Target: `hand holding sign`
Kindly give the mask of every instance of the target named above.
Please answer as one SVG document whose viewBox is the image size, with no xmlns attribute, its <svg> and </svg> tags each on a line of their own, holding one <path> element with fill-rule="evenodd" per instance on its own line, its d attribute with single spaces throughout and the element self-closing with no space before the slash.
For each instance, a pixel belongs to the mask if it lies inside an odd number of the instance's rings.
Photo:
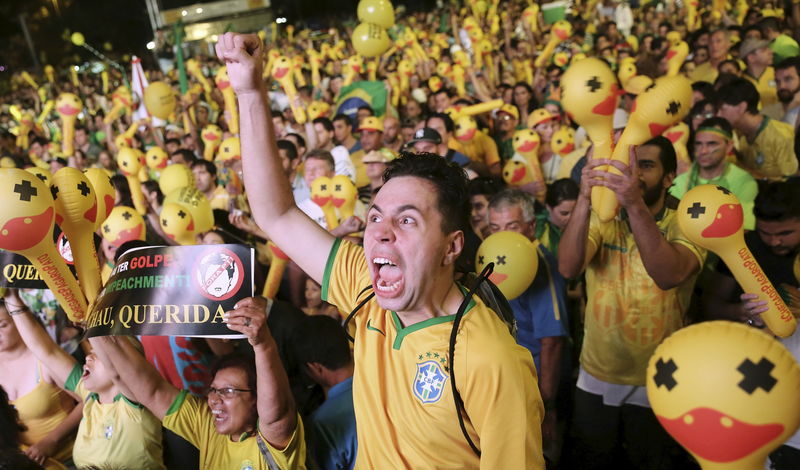
<svg viewBox="0 0 800 470">
<path fill-rule="evenodd" d="M 251 346 L 257 346 L 262 344 L 269 339 L 270 333 L 267 327 L 266 316 L 268 304 L 267 300 L 263 297 L 249 297 L 240 301 L 235 305 L 234 309 L 226 313 L 226 322 L 229 329 L 241 333 L 246 336 Z"/>
</svg>

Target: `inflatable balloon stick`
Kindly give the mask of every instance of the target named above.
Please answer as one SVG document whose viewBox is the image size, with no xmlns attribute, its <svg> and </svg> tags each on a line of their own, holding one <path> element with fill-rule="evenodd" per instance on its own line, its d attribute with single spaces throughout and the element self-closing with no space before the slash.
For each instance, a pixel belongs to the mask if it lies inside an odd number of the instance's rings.
<svg viewBox="0 0 800 470">
<path fill-rule="evenodd" d="M 103 94 L 107 94 L 109 89 L 109 75 L 108 71 L 104 69 L 101 73 L 102 91 Z"/>
<path fill-rule="evenodd" d="M 320 69 L 323 63 L 321 55 L 317 51 L 312 48 L 308 48 L 306 52 L 308 56 L 308 60 L 311 70 L 311 79 L 313 87 L 318 87 L 320 83 L 321 79 L 320 73 Z"/>
<path fill-rule="evenodd" d="M 410 78 L 414 72 L 413 65 L 407 60 L 402 60 L 398 63 L 397 70 L 400 80 L 400 92 L 403 92 L 409 89 L 410 85 Z"/>
<path fill-rule="evenodd" d="M 227 72 L 227 68 L 223 65 L 218 71 L 215 76 L 215 81 L 217 86 L 221 91 L 223 96 L 225 109 L 228 113 L 229 122 L 228 123 L 228 127 L 231 133 L 235 134 L 239 134 L 239 116 L 237 106 L 235 93 L 229 79 Z"/>
<path fill-rule="evenodd" d="M 666 130 L 663 135 L 671 141 L 675 150 L 678 162 L 678 174 L 679 174 L 688 169 L 691 165 L 691 160 L 689 156 L 687 147 L 690 132 L 689 127 L 686 123 L 681 121 L 672 127 Z"/>
<path fill-rule="evenodd" d="M 216 152 L 220 145 L 222 140 L 222 129 L 218 126 L 214 124 L 208 124 L 201 130 L 201 139 L 204 145 L 204 150 L 203 155 L 205 160 L 212 161 Z"/>
<path fill-rule="evenodd" d="M 526 159 L 516 153 L 504 164 L 502 171 L 502 175 L 505 182 L 510 186 L 522 186 L 533 182 L 533 172 Z"/>
<path fill-rule="evenodd" d="M 320 117 L 329 117 L 331 112 L 330 106 L 327 102 L 323 101 L 313 101 L 308 105 L 307 110 L 308 120 L 311 121 Z"/>
<path fill-rule="evenodd" d="M 563 157 L 567 155 L 575 150 L 575 132 L 571 127 L 562 125 L 559 129 L 554 132 L 551 141 L 551 148 L 553 152 Z"/>
<path fill-rule="evenodd" d="M 186 62 L 186 70 L 202 85 L 203 89 L 206 93 L 211 93 L 211 85 L 209 81 L 205 76 L 202 71 L 199 63 L 194 59 L 188 59 Z"/>
<path fill-rule="evenodd" d="M 363 72 L 364 66 L 364 62 L 362 58 L 358 55 L 352 55 L 348 60 L 343 82 L 343 86 L 347 86 L 353 83 L 354 79 Z"/>
<path fill-rule="evenodd" d="M 163 170 L 161 172 L 159 179 L 159 187 L 164 195 L 172 193 L 175 190 L 187 186 L 195 186 L 195 181 L 194 176 L 190 168 L 186 165 L 182 163 L 174 163 L 169 165 Z"/>
<path fill-rule="evenodd" d="M 658 346 L 649 361 L 646 378 L 647 395 L 656 417 L 665 430 L 693 455 L 704 470 L 740 470 L 763 469 L 770 453 L 792 436 L 800 425 L 800 401 L 796 399 L 800 383 L 800 367 L 786 347 L 766 333 L 742 324 L 728 321 L 711 321 L 688 326 L 673 333 Z"/>
<path fill-rule="evenodd" d="M 331 178 L 322 176 L 315 179 L 311 185 L 311 200 L 320 207 L 324 214 L 328 231 L 340 225 L 336 215 L 336 211 L 331 201 L 333 188 Z"/>
<path fill-rule="evenodd" d="M 489 263 L 494 263 L 494 268 L 489 280 L 495 284 L 508 300 L 512 300 L 520 295 L 528 288 L 535 277 L 538 267 L 537 246 L 520 233 L 508 231 L 501 231 L 493 234 L 484 239 L 477 252 L 475 264 L 478 273 Z"/>
<path fill-rule="evenodd" d="M 530 182 L 540 182 L 540 187 L 535 196 L 538 201 L 543 203 L 546 191 L 546 186 L 539 159 L 540 136 L 534 131 L 530 129 L 523 129 L 515 132 L 512 139 L 513 149 L 525 159 L 531 172 Z"/>
<path fill-rule="evenodd" d="M 681 41 L 676 44 L 673 44 L 668 50 L 666 56 L 668 67 L 667 76 L 674 76 L 678 74 L 689 52 L 689 48 L 687 42 Z"/>
<path fill-rule="evenodd" d="M 352 181 L 345 175 L 335 175 L 331 180 L 332 189 L 331 194 L 331 203 L 339 212 L 342 221 L 354 215 L 355 206 L 357 199 L 357 189 Z"/>
<path fill-rule="evenodd" d="M 287 96 L 295 118 L 298 124 L 304 124 L 306 120 L 305 110 L 297 104 L 297 100 L 298 96 L 293 78 L 291 59 L 285 56 L 281 56 L 274 61 L 271 74 L 274 79 L 278 81 Z"/>
<path fill-rule="evenodd" d="M 145 154 L 145 159 L 147 167 L 153 170 L 157 171 L 162 170 L 167 167 L 169 162 L 169 158 L 165 150 L 157 146 L 152 146 Z"/>
<path fill-rule="evenodd" d="M 458 95 L 462 97 L 466 96 L 465 75 L 465 71 L 463 67 L 459 65 L 454 65 L 452 68 L 452 72 L 453 80 L 455 84 Z"/>
<path fill-rule="evenodd" d="M 52 177 L 51 190 L 53 196 L 57 223 L 68 239 L 81 288 L 88 302 L 93 302 L 102 288 L 99 263 L 94 243 L 94 233 L 96 226 L 98 211 L 98 205 L 94 190 L 89 180 L 80 170 L 69 167 L 64 167 L 56 172 Z"/>
<path fill-rule="evenodd" d="M 533 3 L 523 10 L 522 17 L 523 22 L 528 26 L 532 33 L 536 33 L 538 30 L 539 4 Z"/>
<path fill-rule="evenodd" d="M 455 121 L 455 129 L 454 134 L 457 140 L 465 143 L 473 140 L 478 131 L 476 121 L 470 116 L 465 115 L 463 116 L 459 116 Z"/>
<path fill-rule="evenodd" d="M 78 67 L 77 65 L 73 66 L 69 66 L 69 73 L 72 84 L 76 89 L 79 88 L 80 84 L 77 71 Z"/>
<path fill-rule="evenodd" d="M 44 121 L 51 113 L 55 106 L 55 100 L 47 100 L 40 114 L 36 119 L 36 124 L 41 125 Z"/>
<path fill-rule="evenodd" d="M 27 71 L 22 71 L 20 75 L 21 78 L 34 89 L 38 89 L 40 87 L 39 86 L 32 77 Z"/>
<path fill-rule="evenodd" d="M 125 206 L 118 206 L 113 208 L 107 219 L 103 222 L 101 231 L 100 232 L 105 240 L 117 247 L 128 241 L 135 240 L 145 241 L 146 231 L 144 219 L 135 210 Z"/>
<path fill-rule="evenodd" d="M 228 160 L 241 159 L 240 141 L 239 137 L 230 137 L 222 141 L 216 156 L 215 161 L 220 162 L 224 162 Z"/>
<path fill-rule="evenodd" d="M 49 83 L 52 84 L 55 82 L 55 71 L 53 67 L 53 66 L 48 64 L 44 67 L 44 71 L 46 76 Z"/>
<path fill-rule="evenodd" d="M 95 222 L 95 230 L 99 228 L 107 218 L 114 208 L 115 200 L 115 190 L 111 182 L 110 176 L 104 169 L 96 168 L 89 168 L 83 172 L 86 177 L 92 186 L 97 204 L 97 214 Z"/>
<path fill-rule="evenodd" d="M 574 63 L 566 70 L 561 79 L 562 97 L 561 102 L 568 115 L 576 122 L 585 128 L 594 148 L 594 157 L 607 158 L 612 154 L 613 130 L 613 114 L 617 107 L 620 94 L 616 77 L 606 62 L 596 58 L 587 58 Z"/>
<path fill-rule="evenodd" d="M 142 160 L 143 156 L 140 150 L 124 147 L 118 151 L 116 162 L 120 171 L 126 178 L 129 185 L 132 198 L 135 207 L 138 212 L 143 215 L 147 212 L 147 206 L 145 202 L 138 176 L 143 164 Z"/>
<path fill-rule="evenodd" d="M 213 212 L 210 203 L 202 192 L 201 192 L 193 185 L 176 189 L 165 196 L 164 204 L 173 203 L 185 208 L 190 214 L 194 225 L 191 229 L 191 231 L 198 234 L 203 233 L 213 228 L 214 222 Z"/>
<path fill-rule="evenodd" d="M 637 97 L 626 127 L 613 151 L 611 159 L 621 162 L 627 165 L 630 161 L 630 147 L 641 144 L 652 138 L 661 134 L 685 116 L 690 111 L 692 94 L 691 83 L 685 76 L 676 76 L 658 78 L 651 87 Z M 613 191 L 606 187 L 596 185 L 592 190 L 592 207 L 597 213 L 601 221 L 606 222 L 614 218 L 618 207 L 618 201 Z M 621 174 L 614 166 L 608 166 L 606 170 L 612 173 Z"/>
<path fill-rule="evenodd" d="M 767 302 L 769 310 L 761 315 L 768 328 L 776 335 L 784 338 L 792 335 L 796 327 L 796 320 L 774 287 L 770 282 L 744 242 L 743 233 L 744 214 L 740 201 L 728 190 L 720 186 L 712 185 L 700 185 L 692 189 L 683 196 L 677 210 L 678 224 L 685 237 L 691 241 L 715 253 L 726 263 L 744 292 L 757 294 L 760 300 Z"/>
<path fill-rule="evenodd" d="M 82 111 L 83 107 L 81 100 L 75 95 L 71 93 L 62 93 L 56 101 L 56 110 L 62 121 L 62 153 L 67 156 L 72 156 L 74 153 L 74 129 L 78 114 Z"/>
<path fill-rule="evenodd" d="M 126 86 L 119 86 L 112 94 L 112 108 L 104 118 L 104 123 L 108 124 L 113 122 L 123 114 L 129 112 L 132 106 L 133 100 L 132 95 Z"/>
<path fill-rule="evenodd" d="M 265 284 L 262 293 L 263 296 L 267 298 L 274 299 L 277 293 L 287 264 L 289 260 L 288 256 L 284 253 L 275 245 L 271 242 L 268 242 L 267 246 L 272 254 L 272 257 Z"/>
<path fill-rule="evenodd" d="M 457 120 L 463 116 L 471 116 L 488 112 L 498 109 L 504 104 L 502 99 L 498 99 L 467 106 L 455 106 L 447 109 L 445 112 L 450 115 L 452 119 Z"/>
<path fill-rule="evenodd" d="M 29 149 L 29 133 L 35 126 L 35 122 L 34 117 L 31 112 L 25 111 L 20 115 L 19 121 L 18 134 L 16 140 L 16 145 L 20 148 L 25 149 Z"/>
<path fill-rule="evenodd" d="M 25 170 L 33 174 L 38 178 L 49 188 L 51 180 L 52 179 L 52 175 L 50 171 L 46 169 L 40 168 L 36 166 L 25 168 Z"/>
<path fill-rule="evenodd" d="M 541 68 L 546 64 L 559 42 L 568 40 L 572 34 L 572 25 L 568 22 L 564 20 L 559 20 L 552 25 L 548 42 L 540 54 L 536 59 L 534 64 L 537 68 Z"/>
<path fill-rule="evenodd" d="M 303 87 L 307 85 L 303 71 L 305 63 L 304 59 L 302 55 L 296 55 L 292 58 L 293 70 L 293 74 L 294 72 L 296 82 L 298 86 Z"/>
<path fill-rule="evenodd" d="M 160 224 L 163 231 L 168 237 L 183 246 L 197 244 L 196 235 L 202 233 L 196 230 L 194 219 L 189 211 L 184 207 L 176 203 L 164 203 L 161 211 L 159 215 Z"/>
<path fill-rule="evenodd" d="M 53 231 L 55 219 L 55 210 L 51 190 L 36 176 L 28 171 L 17 169 L 0 169 L 0 191 L 5 195 L 2 212 L 0 216 L 0 248 L 26 257 L 37 270 L 41 277 L 52 291 L 60 305 L 72 321 L 82 321 L 87 309 L 87 303 L 77 281 L 56 249 L 53 240 Z"/>
<path fill-rule="evenodd" d="M 636 75 L 638 71 L 636 65 L 636 59 L 632 57 L 626 57 L 620 62 L 619 67 L 617 72 L 617 76 L 620 82 L 624 87 L 627 82 Z"/>
</svg>

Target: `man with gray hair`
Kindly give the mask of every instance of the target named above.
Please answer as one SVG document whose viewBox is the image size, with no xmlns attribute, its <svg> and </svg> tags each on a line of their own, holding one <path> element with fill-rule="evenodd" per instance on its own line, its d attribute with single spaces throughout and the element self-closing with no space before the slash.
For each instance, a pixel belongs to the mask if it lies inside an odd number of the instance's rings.
<svg viewBox="0 0 800 470">
<path fill-rule="evenodd" d="M 558 271 L 555 257 L 541 244 L 537 243 L 538 268 L 533 281 L 523 294 L 509 302 L 513 310 L 517 325 L 517 342 L 529 350 L 533 357 L 539 380 L 539 387 L 545 407 L 545 418 L 542 425 L 543 446 L 548 457 L 553 457 L 547 452 L 554 442 L 557 418 L 556 401 L 565 348 L 564 344 L 568 335 L 567 317 L 565 305 L 565 280 Z M 535 243 L 535 218 L 533 197 L 518 189 L 505 189 L 492 197 L 489 204 L 489 230 L 492 234 L 502 231 L 516 231 Z"/>
</svg>

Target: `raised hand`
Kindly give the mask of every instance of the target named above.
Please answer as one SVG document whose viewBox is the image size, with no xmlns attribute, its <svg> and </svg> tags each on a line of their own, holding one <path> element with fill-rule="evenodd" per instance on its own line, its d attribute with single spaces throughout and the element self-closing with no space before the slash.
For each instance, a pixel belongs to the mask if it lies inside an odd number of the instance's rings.
<svg viewBox="0 0 800 470">
<path fill-rule="evenodd" d="M 218 58 L 226 64 L 229 78 L 232 86 L 237 95 L 252 93 L 260 93 L 264 85 L 262 78 L 263 58 L 263 45 L 259 37 L 255 34 L 224 33 L 220 38 L 215 47 Z"/>
</svg>

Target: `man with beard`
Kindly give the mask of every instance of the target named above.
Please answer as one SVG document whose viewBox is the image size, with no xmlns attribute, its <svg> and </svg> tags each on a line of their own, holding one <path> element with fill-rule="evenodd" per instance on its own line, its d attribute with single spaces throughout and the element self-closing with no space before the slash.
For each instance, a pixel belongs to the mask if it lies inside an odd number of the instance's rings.
<svg viewBox="0 0 800 470">
<path fill-rule="evenodd" d="M 784 114 L 781 120 L 786 123 L 797 129 L 798 125 L 798 114 L 800 114 L 800 82 L 800 57 L 791 57 L 779 63 L 775 68 L 775 78 L 777 89 L 777 97 L 783 106 Z"/>
<path fill-rule="evenodd" d="M 789 296 L 794 300 L 800 297 L 800 192 L 800 186 L 794 181 L 770 183 L 763 187 L 755 201 L 756 230 L 745 234 L 745 242 L 767 277 L 782 294 L 792 292 Z M 758 327 L 764 327 L 760 315 L 767 310 L 766 302 L 759 300 L 755 293 L 744 293 L 724 263 L 720 262 L 709 285 L 714 287 L 706 293 L 704 311 L 710 317 L 745 322 Z M 770 455 L 771 468 L 783 470 L 800 468 L 800 431 Z M 800 328 L 791 336 L 780 340 L 792 353 L 800 361 Z"/>
<path fill-rule="evenodd" d="M 746 230 L 752 230 L 756 224 L 753 215 L 753 204 L 758 190 L 758 186 L 754 178 L 746 171 L 727 160 L 726 156 L 733 150 L 732 129 L 729 123 L 722 118 L 714 117 L 702 122 L 695 134 L 693 152 L 693 162 L 689 170 L 677 176 L 669 191 L 670 195 L 678 199 L 682 198 L 685 193 L 698 185 L 707 184 L 712 184 L 724 187 L 734 193 L 741 203 L 744 211 L 744 226 Z"/>
<path fill-rule="evenodd" d="M 685 239 L 678 226 L 673 198 L 667 201 L 667 190 L 675 178 L 676 154 L 669 140 L 660 135 L 640 146 L 631 154 L 630 165 L 606 159 L 591 159 L 582 171 L 581 190 L 571 218 L 562 236 L 557 257 L 561 274 L 566 278 L 576 278 L 585 268 L 587 293 L 584 336 L 573 418 L 573 468 L 598 469 L 626 467 L 618 461 L 620 456 L 633 468 L 683 468 L 681 452 L 659 424 L 649 405 L 645 388 L 647 363 L 655 348 L 672 333 L 682 327 L 696 277 L 705 259 L 705 251 Z M 603 224 L 591 210 L 591 188 L 601 185 L 614 191 L 621 207 L 619 216 Z M 611 164 L 622 173 L 613 174 L 598 167 Z"/>
</svg>

